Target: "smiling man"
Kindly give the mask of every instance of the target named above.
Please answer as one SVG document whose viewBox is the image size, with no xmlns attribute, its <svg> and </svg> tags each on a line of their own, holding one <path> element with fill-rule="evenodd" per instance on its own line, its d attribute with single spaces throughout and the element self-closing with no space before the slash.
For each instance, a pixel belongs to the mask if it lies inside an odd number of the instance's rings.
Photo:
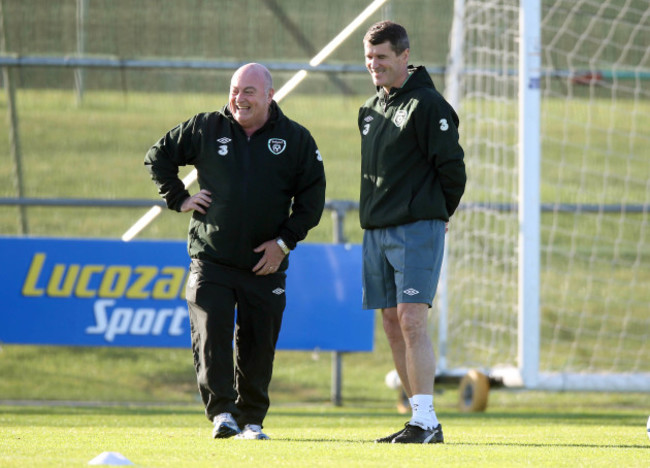
<svg viewBox="0 0 650 468">
<path fill-rule="evenodd" d="M 268 119 L 274 91 L 272 87 L 272 78 L 269 71 L 263 66 L 256 64 L 249 64 L 236 71 L 231 80 L 229 105 L 229 109 L 235 119 L 249 137 L 266 123 Z"/>
<path fill-rule="evenodd" d="M 363 306 L 367 309 L 380 309 L 394 363 L 412 408 L 412 417 L 402 430 L 375 441 L 382 443 L 443 443 L 444 436 L 433 406 L 435 360 L 431 340 L 427 333 L 427 315 L 435 294 L 442 263 L 447 222 L 456 209 L 464 192 L 466 177 L 463 150 L 459 144 L 458 117 L 452 108 L 437 91 L 425 67 L 409 67 L 410 45 L 406 29 L 388 20 L 370 26 L 363 40 L 365 63 L 377 92 L 359 109 L 358 124 L 361 136 L 361 167 L 360 222 L 363 229 Z"/>
<path fill-rule="evenodd" d="M 269 439 L 261 428 L 270 404 L 268 393 L 276 345 L 286 302 L 285 284 L 289 253 L 319 221 L 324 207 L 325 189 L 325 174 L 321 155 L 309 131 L 285 116 L 275 101 L 271 75 L 263 65 L 252 63 L 239 68 L 231 79 L 229 103 L 218 111 L 198 114 L 168 132 L 146 153 L 145 164 L 169 209 L 192 213 L 188 238 L 188 249 L 191 260 L 186 292 L 191 328 L 192 349 L 198 385 L 208 419 L 214 424 L 213 438 Z M 200 190 L 191 196 L 178 175 L 180 166 L 195 165 Z M 233 364 L 233 333 L 235 348 L 235 359 Z"/>
</svg>

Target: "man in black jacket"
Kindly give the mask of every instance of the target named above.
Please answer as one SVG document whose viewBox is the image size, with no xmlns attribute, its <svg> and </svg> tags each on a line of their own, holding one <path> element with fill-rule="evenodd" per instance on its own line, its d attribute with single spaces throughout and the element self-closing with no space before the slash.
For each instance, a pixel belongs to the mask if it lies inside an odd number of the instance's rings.
<svg viewBox="0 0 650 468">
<path fill-rule="evenodd" d="M 320 220 L 325 199 L 325 176 L 321 154 L 308 130 L 285 116 L 273 98 L 272 77 L 264 66 L 252 63 L 235 71 L 231 81 L 229 103 L 219 111 L 199 114 L 171 130 L 150 149 L 145 158 L 145 164 L 169 208 L 181 212 L 192 212 L 188 237 L 188 248 L 191 262 L 186 294 L 190 319 L 192 344 L 197 381 L 208 419 L 214 423 L 214 438 L 269 439 L 261 430 L 269 405 L 268 388 L 271 378 L 275 350 L 285 306 L 285 284 L 288 254 Z M 196 167 L 200 190 L 191 197 L 178 176 L 178 168 L 189 164 Z M 235 349 L 235 360 L 233 368 L 233 333 Z"/>
<path fill-rule="evenodd" d="M 366 66 L 378 91 L 360 109 L 358 123 L 361 135 L 362 164 L 361 169 L 360 220 L 364 232 L 363 247 L 363 302 L 366 309 L 381 309 L 384 327 L 391 349 L 395 366 L 412 408 L 412 417 L 402 430 L 376 441 L 396 443 L 441 443 L 445 440 L 433 406 L 433 390 L 435 371 L 435 357 L 426 324 L 428 312 L 434 297 L 442 263 L 447 222 L 458 206 L 465 187 L 466 177 L 463 151 L 459 144 L 458 127 L 459 121 L 456 113 L 436 90 L 425 68 L 409 66 L 409 40 L 405 28 L 395 23 L 384 21 L 371 26 L 363 40 Z"/>
</svg>

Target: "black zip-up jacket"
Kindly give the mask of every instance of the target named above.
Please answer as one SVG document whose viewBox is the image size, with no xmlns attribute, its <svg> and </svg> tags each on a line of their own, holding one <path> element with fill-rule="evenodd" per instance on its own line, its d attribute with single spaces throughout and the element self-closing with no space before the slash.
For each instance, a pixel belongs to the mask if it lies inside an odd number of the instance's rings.
<svg viewBox="0 0 650 468">
<path fill-rule="evenodd" d="M 263 254 L 253 252 L 254 248 L 267 241 L 280 236 L 291 250 L 306 237 L 308 230 L 317 225 L 323 211 L 325 196 L 325 175 L 322 159 L 315 142 L 308 130 L 285 116 L 274 100 L 270 109 L 270 117 L 266 124 L 249 138 L 233 117 L 227 105 L 219 111 L 199 114 L 171 130 L 148 151 L 144 162 L 167 205 L 171 209 L 179 211 L 184 200 L 190 196 L 178 174 L 178 166 L 193 165 L 197 170 L 199 187 L 211 192 L 212 202 L 205 215 L 193 211 L 188 234 L 189 257 L 250 271 Z M 278 270 L 285 270 L 289 264 L 286 257 Z"/>
<path fill-rule="evenodd" d="M 388 95 L 382 87 L 359 110 L 358 123 L 361 134 L 361 156 L 360 224 L 363 229 L 371 229 L 405 224 L 425 219 L 437 219 L 448 221 L 458 206 L 465 189 L 466 177 L 463 150 L 460 145 L 458 131 L 459 120 L 455 111 L 437 91 L 426 69 L 422 67 L 409 67 L 410 77 L 400 89 L 392 88 Z"/>
</svg>

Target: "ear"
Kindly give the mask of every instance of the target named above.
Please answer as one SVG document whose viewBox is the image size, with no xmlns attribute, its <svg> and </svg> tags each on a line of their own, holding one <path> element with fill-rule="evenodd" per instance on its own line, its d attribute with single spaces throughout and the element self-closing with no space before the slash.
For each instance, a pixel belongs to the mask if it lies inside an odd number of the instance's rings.
<svg viewBox="0 0 650 468">
<path fill-rule="evenodd" d="M 403 58 L 406 64 L 408 64 L 410 55 L 410 49 L 407 48 L 402 52 Z"/>
</svg>

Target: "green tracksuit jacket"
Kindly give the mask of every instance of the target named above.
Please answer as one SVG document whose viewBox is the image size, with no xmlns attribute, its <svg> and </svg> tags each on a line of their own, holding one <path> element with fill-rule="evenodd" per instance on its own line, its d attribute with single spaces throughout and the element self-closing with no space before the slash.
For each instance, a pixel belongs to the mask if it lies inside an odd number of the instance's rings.
<svg viewBox="0 0 650 468">
<path fill-rule="evenodd" d="M 411 76 L 400 89 L 393 88 L 387 95 L 382 88 L 359 109 L 358 123 L 361 134 L 361 156 L 360 220 L 362 229 L 371 229 L 405 224 L 425 219 L 437 219 L 448 221 L 458 206 L 465 189 L 466 179 L 463 150 L 460 145 L 458 131 L 459 119 L 454 110 L 437 91 L 425 67 L 410 67 Z"/>
<path fill-rule="evenodd" d="M 308 230 L 318 224 L 324 207 L 325 193 L 325 176 L 322 158 L 314 140 L 308 130 L 285 116 L 277 104 L 272 101 L 270 120 L 249 139 L 225 105 L 220 111 L 199 114 L 169 131 L 146 153 L 145 164 L 169 208 L 179 212 L 182 203 L 189 195 L 178 175 L 179 166 L 192 165 L 197 169 L 199 187 L 211 192 L 212 202 L 205 216 L 194 211 L 189 225 L 188 248 L 190 257 L 232 267 L 249 270 L 257 263 L 262 254 L 252 252 L 254 248 L 267 241 L 280 236 L 291 250 L 306 237 Z M 286 258 L 279 270 L 286 269 L 288 262 Z"/>
</svg>

